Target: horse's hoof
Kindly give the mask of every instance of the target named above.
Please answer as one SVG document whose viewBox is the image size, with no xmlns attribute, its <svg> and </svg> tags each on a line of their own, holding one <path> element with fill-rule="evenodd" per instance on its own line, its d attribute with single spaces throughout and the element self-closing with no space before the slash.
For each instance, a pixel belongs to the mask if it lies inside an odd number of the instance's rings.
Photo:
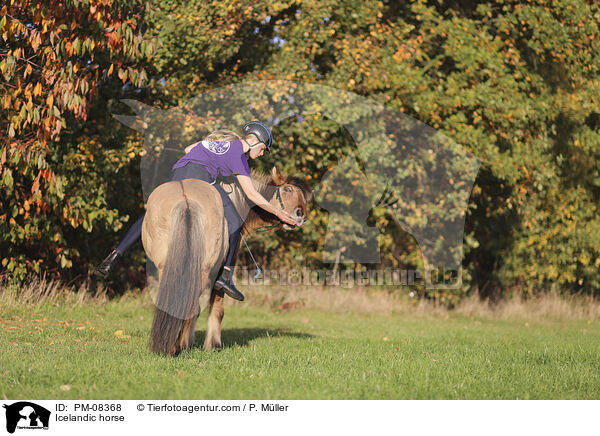
<svg viewBox="0 0 600 436">
<path fill-rule="evenodd" d="M 221 344 L 213 344 L 215 345 L 205 346 L 204 345 L 204 350 L 207 351 L 214 351 L 218 352 L 222 350 L 222 348 L 223 348 Z"/>
</svg>

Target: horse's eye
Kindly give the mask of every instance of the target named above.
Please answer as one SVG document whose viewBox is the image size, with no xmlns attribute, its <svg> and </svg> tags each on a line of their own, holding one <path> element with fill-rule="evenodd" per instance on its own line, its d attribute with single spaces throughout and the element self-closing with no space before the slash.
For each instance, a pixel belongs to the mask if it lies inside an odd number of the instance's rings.
<svg viewBox="0 0 600 436">
<path fill-rule="evenodd" d="M 292 192 L 292 188 L 290 187 L 286 187 L 285 186 L 284 191 L 290 193 L 288 192 Z"/>
</svg>

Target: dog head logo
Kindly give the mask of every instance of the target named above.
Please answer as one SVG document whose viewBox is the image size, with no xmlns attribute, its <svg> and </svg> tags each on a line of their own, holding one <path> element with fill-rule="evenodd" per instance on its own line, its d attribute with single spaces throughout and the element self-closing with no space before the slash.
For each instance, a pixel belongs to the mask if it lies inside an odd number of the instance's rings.
<svg viewBox="0 0 600 436">
<path fill-rule="evenodd" d="M 9 433 L 14 433 L 17 428 L 22 429 L 48 429 L 50 416 L 51 412 L 43 407 L 34 403 L 22 401 L 9 405 L 4 405 L 6 416 L 6 428 Z"/>
</svg>

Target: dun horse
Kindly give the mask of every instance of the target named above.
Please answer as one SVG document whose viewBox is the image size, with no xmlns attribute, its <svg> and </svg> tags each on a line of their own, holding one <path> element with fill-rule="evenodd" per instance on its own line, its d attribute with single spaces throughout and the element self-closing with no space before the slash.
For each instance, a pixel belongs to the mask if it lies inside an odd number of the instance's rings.
<svg viewBox="0 0 600 436">
<path fill-rule="evenodd" d="M 221 348 L 221 324 L 224 314 L 224 295 L 212 289 L 228 251 L 227 222 L 224 216 L 222 200 L 216 189 L 208 183 L 196 178 L 165 183 L 156 188 L 148 199 L 147 210 L 142 229 L 142 240 L 145 252 L 158 268 L 159 281 L 155 312 L 151 331 L 150 348 L 153 352 L 175 355 L 194 344 L 196 323 L 200 310 L 199 300 L 202 293 L 210 293 L 208 324 L 204 345 L 205 349 Z M 272 204 L 287 211 L 296 221 L 298 227 L 306 222 L 306 204 L 310 201 L 313 191 L 303 179 L 292 176 L 284 178 L 275 166 L 269 176 L 252 171 L 251 176 L 255 188 Z M 260 227 L 292 229 L 293 227 L 282 223 L 274 216 L 257 207 L 251 208 L 242 190 L 233 182 L 226 190 L 244 222 L 243 234 L 248 235 Z"/>
</svg>

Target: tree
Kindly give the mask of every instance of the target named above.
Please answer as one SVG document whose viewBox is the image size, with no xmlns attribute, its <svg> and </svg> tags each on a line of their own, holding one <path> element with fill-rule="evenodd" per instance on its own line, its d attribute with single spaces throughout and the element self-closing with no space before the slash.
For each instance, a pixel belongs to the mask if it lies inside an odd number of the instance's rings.
<svg viewBox="0 0 600 436">
<path fill-rule="evenodd" d="M 3 133 L 0 146 L 1 177 L 0 192 L 3 199 L 0 208 L 1 266 L 17 277 L 23 277 L 27 272 L 47 270 L 56 272 L 68 270 L 81 253 L 78 244 L 66 240 L 69 233 L 80 226 L 87 230 L 102 223 L 121 225 L 115 210 L 106 206 L 105 193 L 94 170 L 109 171 L 127 164 L 129 159 L 125 150 L 108 150 L 91 135 L 77 137 L 81 126 L 87 122 L 86 132 L 93 129 L 90 114 L 97 110 L 92 104 L 106 104 L 101 100 L 95 99 L 104 87 L 140 87 L 148 77 L 143 62 L 150 57 L 154 49 L 153 41 L 143 40 L 144 25 L 143 16 L 150 4 L 140 1 L 65 1 L 32 2 L 28 0 L 13 0 L 1 8 L 0 31 L 5 45 L 0 51 L 0 70 L 3 76 L 1 100 L 5 115 L 0 120 L 0 128 Z M 103 166 L 93 161 L 102 150 Z M 63 141 L 67 136 L 79 142 Z"/>
<path fill-rule="evenodd" d="M 87 2 L 47 2 L 42 8 L 21 0 L 4 7 L 1 26 L 8 48 L 1 52 L 2 102 L 9 116 L 0 120 L 7 136 L 2 152 L 2 207 L 0 214 L 3 266 L 14 272 L 23 265 L 53 267 L 64 272 L 85 271 L 94 256 L 85 243 L 93 226 L 93 242 L 105 246 L 113 242 L 126 214 L 142 213 L 140 186 L 130 186 L 127 195 L 114 195 L 125 180 L 139 180 L 135 166 L 141 149 L 139 138 L 110 118 L 109 112 L 118 113 L 117 98 L 126 95 L 162 109 L 173 108 L 206 91 L 247 80 L 282 79 L 326 85 L 366 96 L 425 123 L 461 144 L 482 160 L 467 216 L 464 265 L 471 284 L 485 295 L 515 287 L 533 292 L 553 286 L 593 292 L 599 289 L 600 227 L 598 208 L 600 197 L 599 151 L 600 45 L 600 5 L 586 0 L 457 2 L 448 0 L 400 2 L 370 0 L 360 3 L 336 0 L 232 1 L 167 0 L 150 4 L 103 1 L 103 7 Z M 356 147 L 340 124 L 318 113 L 281 120 L 274 128 L 277 149 L 276 160 L 282 171 L 304 174 L 314 185 Z M 269 258 L 270 266 L 295 264 L 299 257 L 316 266 L 327 228 L 328 214 L 315 204 L 303 232 L 259 236 L 250 243 L 259 258 Z M 375 207 L 368 220 L 382 230 L 383 264 L 398 267 L 419 267 L 419 248 L 415 239 L 395 224 L 390 207 Z M 267 170 L 276 162 L 265 159 L 257 167 Z M 441 291 L 430 295 L 441 299 L 454 297 Z M 76 20 L 62 18 L 66 9 Z"/>
</svg>

